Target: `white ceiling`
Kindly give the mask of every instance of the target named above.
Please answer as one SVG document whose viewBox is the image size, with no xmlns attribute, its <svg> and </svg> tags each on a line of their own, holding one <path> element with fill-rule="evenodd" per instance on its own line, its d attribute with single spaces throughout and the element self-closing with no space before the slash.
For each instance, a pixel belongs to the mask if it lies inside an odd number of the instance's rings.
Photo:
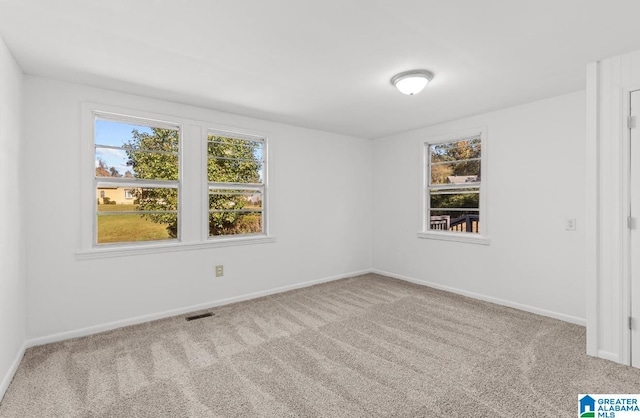
<svg viewBox="0 0 640 418">
<path fill-rule="evenodd" d="M 585 88 L 585 64 L 640 48 L 640 0 L 443 0 L 180 0 L 0 0 L 0 34 L 25 72 L 307 127 L 369 138 L 374 138 Z M 417 68 L 432 70 L 436 77 L 419 96 L 403 96 L 388 83 L 394 73 Z"/>
</svg>

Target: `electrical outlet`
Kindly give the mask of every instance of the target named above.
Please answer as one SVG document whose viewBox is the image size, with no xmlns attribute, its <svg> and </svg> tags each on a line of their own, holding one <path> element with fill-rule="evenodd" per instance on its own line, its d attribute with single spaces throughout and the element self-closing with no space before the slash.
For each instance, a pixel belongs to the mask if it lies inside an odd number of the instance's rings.
<svg viewBox="0 0 640 418">
<path fill-rule="evenodd" d="M 575 231 L 576 229 L 576 219 L 574 218 L 566 218 L 565 221 L 565 230 L 570 231 Z"/>
<path fill-rule="evenodd" d="M 224 273 L 224 266 L 222 265 L 219 265 L 215 266 L 215 276 L 218 277 L 223 277 Z"/>
</svg>

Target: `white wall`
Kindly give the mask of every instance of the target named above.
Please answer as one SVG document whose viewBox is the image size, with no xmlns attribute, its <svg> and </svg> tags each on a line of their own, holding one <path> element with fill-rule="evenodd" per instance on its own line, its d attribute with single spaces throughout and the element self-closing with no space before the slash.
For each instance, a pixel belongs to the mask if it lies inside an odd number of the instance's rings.
<svg viewBox="0 0 640 418">
<path fill-rule="evenodd" d="M 585 92 L 579 92 L 372 141 L 290 126 L 38 77 L 26 76 L 24 90 L 27 189 L 25 207 L 29 260 L 27 337 L 33 342 L 42 342 L 85 333 L 192 306 L 213 303 L 313 281 L 342 276 L 369 269 L 457 291 L 579 323 L 585 323 L 584 249 L 585 190 Z M 276 243 L 77 261 L 75 254 L 80 244 L 80 156 L 82 140 L 80 128 L 80 103 L 88 101 L 187 118 L 215 121 L 219 124 L 268 133 L 271 147 L 271 221 Z M 426 138 L 483 126 L 488 128 L 486 169 L 483 176 L 488 181 L 490 241 L 489 246 L 418 239 L 422 143 Z M 225 264 L 225 278 L 214 280 L 212 271 L 215 264 Z M 564 219 L 577 218 L 578 231 L 564 231 Z"/>
<path fill-rule="evenodd" d="M 25 337 L 26 321 L 26 284 L 23 217 L 21 204 L 25 184 L 21 181 L 23 171 L 22 164 L 23 160 L 21 126 L 22 104 L 21 95 L 23 74 L 0 37 L 0 197 L 0 271 L 0 399 L 2 398 L 20 358 Z"/>
<path fill-rule="evenodd" d="M 374 141 L 374 228 L 373 251 L 374 269 L 395 275 L 579 323 L 585 322 L 585 123 L 585 92 L 578 92 L 380 139 Z M 420 222 L 420 211 L 422 144 L 427 138 L 487 126 L 486 156 L 483 177 L 488 187 L 488 210 L 487 219 L 491 241 L 490 246 L 416 238 Z M 564 229 L 564 218 L 577 218 L 577 230 L 570 232 Z"/>
<path fill-rule="evenodd" d="M 89 327 L 96 330 L 107 324 L 227 299 L 316 280 L 346 275 L 368 269 L 371 265 L 371 222 L 372 142 L 367 140 L 295 127 L 37 77 L 27 76 L 25 80 L 25 124 L 27 196 L 24 212 L 29 221 L 27 229 L 29 267 L 28 276 L 28 338 L 38 342 L 74 335 L 73 331 Z M 75 254 L 81 242 L 80 219 L 79 183 L 81 143 L 92 140 L 81 136 L 80 120 L 82 100 L 179 117 L 212 121 L 224 125 L 265 132 L 270 140 L 271 229 L 276 238 L 276 243 L 77 261 Z M 225 264 L 225 278 L 215 279 L 213 270 L 215 264 Z"/>
</svg>

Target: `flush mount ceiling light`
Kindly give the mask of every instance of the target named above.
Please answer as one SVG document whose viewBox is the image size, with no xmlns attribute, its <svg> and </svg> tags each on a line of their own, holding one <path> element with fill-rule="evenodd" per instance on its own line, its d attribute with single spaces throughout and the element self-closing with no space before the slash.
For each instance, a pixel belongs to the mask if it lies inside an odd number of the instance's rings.
<svg viewBox="0 0 640 418">
<path fill-rule="evenodd" d="M 433 79 L 434 75 L 432 72 L 425 70 L 410 70 L 398 74 L 391 78 L 391 83 L 402 93 L 408 95 L 414 95 L 422 91 L 427 84 Z"/>
</svg>

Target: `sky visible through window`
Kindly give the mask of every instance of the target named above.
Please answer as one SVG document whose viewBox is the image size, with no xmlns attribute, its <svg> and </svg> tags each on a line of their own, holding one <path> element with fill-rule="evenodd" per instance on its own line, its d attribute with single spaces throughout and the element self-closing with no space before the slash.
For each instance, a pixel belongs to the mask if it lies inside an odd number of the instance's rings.
<svg viewBox="0 0 640 418">
<path fill-rule="evenodd" d="M 133 172 L 132 168 L 126 164 L 128 159 L 125 151 L 108 148 L 100 148 L 101 145 L 121 147 L 132 139 L 132 131 L 137 130 L 141 133 L 153 133 L 152 129 L 148 126 L 131 124 L 97 119 L 95 123 L 95 142 L 96 146 L 95 157 L 96 159 L 95 164 L 97 168 L 99 159 L 104 161 L 108 167 L 114 167 L 122 176 L 127 171 Z"/>
<path fill-rule="evenodd" d="M 96 119 L 95 124 L 95 166 L 99 167 L 99 160 L 103 160 L 107 167 L 116 169 L 120 175 L 124 175 L 128 171 L 135 175 L 132 167 L 127 165 L 128 157 L 124 150 L 100 147 L 104 146 L 121 147 L 132 139 L 132 131 L 136 130 L 141 133 L 153 134 L 152 128 L 148 126 L 108 120 Z M 255 149 L 254 154 L 258 161 L 262 161 L 263 146 L 261 145 Z M 263 177 L 263 168 L 261 168 L 259 173 L 261 180 Z"/>
</svg>

